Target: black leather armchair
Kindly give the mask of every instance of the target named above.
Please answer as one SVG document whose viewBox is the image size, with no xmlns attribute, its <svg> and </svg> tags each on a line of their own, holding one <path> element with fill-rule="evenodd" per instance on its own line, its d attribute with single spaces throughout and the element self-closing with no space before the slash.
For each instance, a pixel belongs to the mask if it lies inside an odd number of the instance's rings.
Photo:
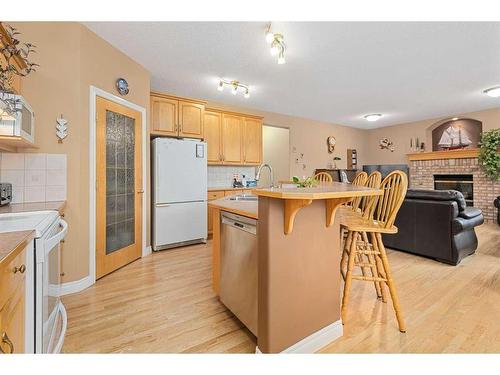
<svg viewBox="0 0 500 375">
<path fill-rule="evenodd" d="M 480 209 L 472 207 L 467 207 L 462 193 L 452 190 L 413 190 L 409 189 L 394 224 L 398 227 L 398 233 L 391 235 L 383 235 L 383 242 L 388 247 L 432 258 L 445 263 L 456 265 L 465 257 L 474 253 L 478 244 L 474 228 L 485 221 Z"/>
</svg>

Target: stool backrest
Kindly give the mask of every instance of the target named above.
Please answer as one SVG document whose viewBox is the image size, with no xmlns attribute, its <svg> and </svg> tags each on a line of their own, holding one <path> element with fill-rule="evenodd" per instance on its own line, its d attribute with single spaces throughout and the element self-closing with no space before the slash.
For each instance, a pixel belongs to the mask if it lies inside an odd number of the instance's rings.
<svg viewBox="0 0 500 375">
<path fill-rule="evenodd" d="M 360 209 L 363 217 L 368 218 L 372 218 L 375 210 L 377 201 L 380 196 L 371 196 L 367 197 L 363 197 L 360 204 Z M 382 174 L 378 171 L 373 171 L 369 176 L 365 184 L 366 187 L 377 189 L 380 189 L 382 178 Z"/>
<path fill-rule="evenodd" d="M 316 174 L 315 173 L 314 178 L 315 180 L 321 182 L 333 182 L 333 178 L 332 177 L 329 173 L 325 172 L 320 172 Z"/>
<path fill-rule="evenodd" d="M 396 170 L 387 175 L 382 182 L 380 188 L 384 190 L 383 195 L 379 197 L 376 210 L 374 214 L 374 219 L 376 220 L 386 228 L 389 228 L 393 226 L 396 216 L 404 200 L 408 185 L 408 179 L 406 173 Z"/>
<path fill-rule="evenodd" d="M 363 171 L 358 173 L 352 182 L 352 185 L 363 186 L 365 186 L 366 182 L 368 178 L 368 174 Z M 362 197 L 354 197 L 351 203 L 351 206 L 353 211 L 357 211 L 361 202 Z"/>
</svg>

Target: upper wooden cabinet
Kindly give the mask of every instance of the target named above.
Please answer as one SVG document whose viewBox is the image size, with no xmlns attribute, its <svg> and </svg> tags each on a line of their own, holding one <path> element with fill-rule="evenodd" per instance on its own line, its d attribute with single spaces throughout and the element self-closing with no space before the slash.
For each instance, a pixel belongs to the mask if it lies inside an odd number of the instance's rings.
<svg viewBox="0 0 500 375">
<path fill-rule="evenodd" d="M 152 131 L 174 136 L 177 136 L 178 113 L 178 108 L 179 104 L 178 101 L 166 98 L 151 96 L 151 117 Z"/>
<path fill-rule="evenodd" d="M 204 128 L 204 118 L 205 102 L 170 96 L 158 93 L 152 93 L 150 98 L 151 106 L 151 133 L 156 135 L 175 136 L 173 137 L 203 138 Z"/>
<path fill-rule="evenodd" d="M 18 75 L 13 75 L 11 81 L 9 85 L 12 90 L 17 94 L 21 94 L 21 77 Z M 9 46 L 12 42 L 12 41 L 4 27 L 0 21 L 0 48 L 5 47 L 2 41 L 6 41 Z M 17 56 L 10 60 L 11 62 L 17 70 L 22 70 L 26 68 L 26 64 L 20 56 Z M 6 60 L 3 54 L 0 54 L 0 63 L 4 65 Z"/>
<path fill-rule="evenodd" d="M 259 165 L 262 161 L 262 121 L 258 119 L 248 118 L 244 118 L 243 137 L 242 141 L 243 149 L 243 162 L 246 164 L 254 164 Z"/>
<path fill-rule="evenodd" d="M 242 144 L 243 126 L 243 118 L 239 116 L 228 114 L 223 114 L 222 125 L 222 157 L 224 164 L 242 164 L 243 160 Z"/>
<path fill-rule="evenodd" d="M 207 143 L 207 162 L 210 164 L 218 163 L 222 163 L 222 114 L 218 112 L 206 110 L 204 114 L 204 139 Z"/>
<path fill-rule="evenodd" d="M 183 137 L 199 138 L 203 138 L 204 128 L 204 112 L 205 108 L 204 104 L 200 104 L 189 102 L 179 101 L 179 135 Z"/>
<path fill-rule="evenodd" d="M 259 165 L 262 161 L 262 118 L 237 113 L 227 112 L 216 109 L 206 109 L 204 119 L 204 139 L 207 143 L 208 150 L 207 155 L 208 164 L 215 165 Z"/>
</svg>

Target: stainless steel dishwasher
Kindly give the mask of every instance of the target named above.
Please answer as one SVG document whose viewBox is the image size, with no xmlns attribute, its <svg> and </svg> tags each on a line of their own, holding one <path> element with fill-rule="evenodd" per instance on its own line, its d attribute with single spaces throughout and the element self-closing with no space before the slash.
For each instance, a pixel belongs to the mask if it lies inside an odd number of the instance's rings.
<svg viewBox="0 0 500 375">
<path fill-rule="evenodd" d="M 257 335 L 257 252 L 256 220 L 239 215 L 222 212 L 221 219 L 220 276 L 220 301 L 255 335 Z"/>
</svg>

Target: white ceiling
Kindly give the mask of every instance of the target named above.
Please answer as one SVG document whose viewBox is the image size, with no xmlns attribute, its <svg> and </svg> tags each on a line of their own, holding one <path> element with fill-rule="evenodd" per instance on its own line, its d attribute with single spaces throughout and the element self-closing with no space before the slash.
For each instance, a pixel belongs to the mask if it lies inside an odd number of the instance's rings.
<svg viewBox="0 0 500 375">
<path fill-rule="evenodd" d="M 372 128 L 480 110 L 500 106 L 500 98 L 495 99 L 482 94 L 482 90 L 500 84 L 500 23 L 446 22 L 429 23 L 347 22 L 295 22 L 273 23 L 272 30 L 283 34 L 287 45 L 287 63 L 279 66 L 271 55 L 264 37 L 266 22 L 90 22 L 85 25 L 148 69 L 152 75 L 152 89 L 187 96 L 362 128 Z M 218 77 L 238 80 L 251 86 L 251 97 L 247 100 L 242 95 L 232 96 L 228 90 L 216 91 Z M 381 113 L 385 116 L 379 121 L 370 123 L 361 117 L 370 113 Z"/>
</svg>

